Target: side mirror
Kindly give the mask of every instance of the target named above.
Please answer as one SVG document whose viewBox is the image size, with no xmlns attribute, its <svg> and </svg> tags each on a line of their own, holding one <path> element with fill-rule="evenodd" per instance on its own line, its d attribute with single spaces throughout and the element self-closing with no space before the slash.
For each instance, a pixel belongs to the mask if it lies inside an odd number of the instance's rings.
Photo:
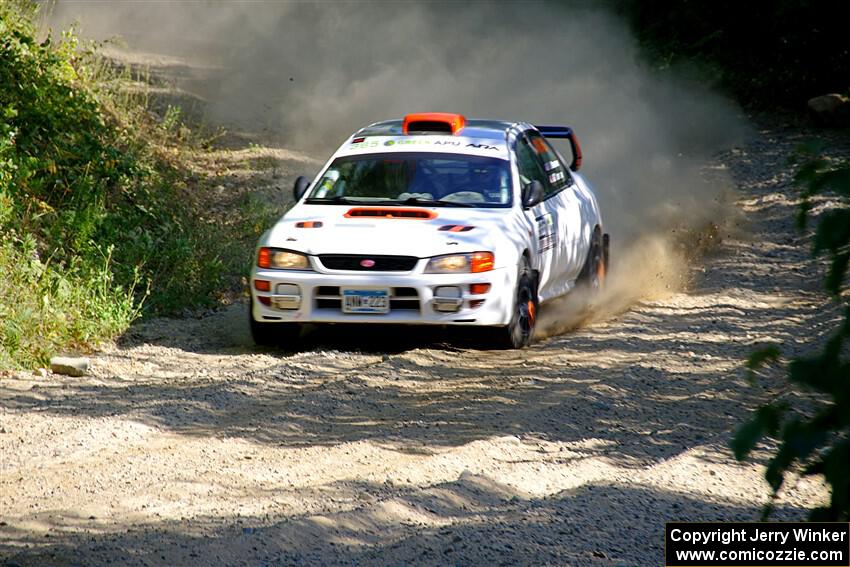
<svg viewBox="0 0 850 567">
<path fill-rule="evenodd" d="M 298 176 L 294 183 L 293 193 L 295 201 L 299 201 L 306 192 L 309 187 L 310 183 L 309 179 L 304 176 Z"/>
<path fill-rule="evenodd" d="M 537 180 L 533 180 L 526 185 L 523 189 L 522 195 L 523 207 L 527 209 L 533 207 L 543 201 L 544 195 L 544 189 L 542 183 Z"/>
</svg>

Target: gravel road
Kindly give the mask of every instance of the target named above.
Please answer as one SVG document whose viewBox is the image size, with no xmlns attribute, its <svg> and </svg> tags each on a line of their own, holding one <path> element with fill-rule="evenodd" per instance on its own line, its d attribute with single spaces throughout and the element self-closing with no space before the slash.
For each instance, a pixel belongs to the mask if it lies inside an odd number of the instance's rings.
<svg viewBox="0 0 850 567">
<path fill-rule="evenodd" d="M 819 269 L 792 223 L 795 202 L 785 159 L 806 133 L 794 128 L 758 131 L 747 144 L 719 156 L 709 167 L 728 171 L 737 187 L 738 226 L 690 270 L 687 289 L 642 299 L 627 310 L 566 333 L 545 338 L 523 351 L 495 352 L 442 344 L 425 334 L 388 331 L 320 333 L 306 352 L 263 351 L 249 346 L 244 303 L 198 318 L 153 320 L 136 325 L 120 343 L 94 356 L 91 375 L 83 378 L 16 374 L 0 377 L 0 563 L 7 565 L 330 565 L 491 564 L 644 566 L 661 564 L 665 520 L 756 520 L 769 492 L 762 478 L 765 451 L 746 464 L 735 462 L 726 446 L 731 433 L 753 407 L 781 389 L 780 373 L 768 370 L 756 388 L 746 382 L 741 362 L 755 346 L 780 342 L 787 354 L 803 351 L 837 316 L 820 290 Z M 792 482 L 779 503 L 777 518 L 799 518 L 825 498 L 824 486 L 811 478 Z M 831 205 L 823 199 L 815 212 Z"/>
</svg>

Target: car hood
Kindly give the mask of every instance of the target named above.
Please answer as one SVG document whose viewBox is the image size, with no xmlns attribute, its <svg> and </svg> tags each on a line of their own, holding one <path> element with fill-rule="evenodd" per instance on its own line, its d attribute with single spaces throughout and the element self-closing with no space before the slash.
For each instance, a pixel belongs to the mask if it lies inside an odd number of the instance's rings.
<svg viewBox="0 0 850 567">
<path fill-rule="evenodd" d="M 438 207 L 361 207 L 329 205 L 301 205 L 288 212 L 263 239 L 265 246 L 291 249 L 313 255 L 328 254 L 408 255 L 422 258 L 442 254 L 494 249 L 494 234 L 504 234 L 511 209 L 485 209 Z M 429 218 L 368 217 L 346 216 L 353 209 L 382 210 L 393 213 L 397 210 L 412 211 L 416 214 L 433 216 Z"/>
</svg>

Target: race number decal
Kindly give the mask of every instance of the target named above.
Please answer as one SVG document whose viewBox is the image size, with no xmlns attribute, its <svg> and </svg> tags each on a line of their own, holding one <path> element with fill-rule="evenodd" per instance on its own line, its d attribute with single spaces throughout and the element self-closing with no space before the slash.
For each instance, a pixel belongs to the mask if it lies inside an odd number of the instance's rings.
<svg viewBox="0 0 850 567">
<path fill-rule="evenodd" d="M 557 240 L 557 234 L 556 227 L 552 213 L 547 213 L 536 218 L 538 229 L 538 252 L 541 254 L 555 247 Z"/>
</svg>

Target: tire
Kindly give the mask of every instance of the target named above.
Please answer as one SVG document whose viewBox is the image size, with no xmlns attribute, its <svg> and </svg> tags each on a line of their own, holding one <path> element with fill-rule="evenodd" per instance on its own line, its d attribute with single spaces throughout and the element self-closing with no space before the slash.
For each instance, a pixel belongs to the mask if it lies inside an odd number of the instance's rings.
<svg viewBox="0 0 850 567">
<path fill-rule="evenodd" d="M 603 234 L 603 263 L 605 272 L 605 276 L 606 280 L 609 272 L 610 256 L 610 235 L 606 233 L 607 234 Z"/>
<path fill-rule="evenodd" d="M 597 226 L 594 231 L 587 257 L 577 280 L 577 286 L 596 294 L 604 288 L 609 262 L 609 246 L 610 240 L 607 234 L 603 235 L 600 228 Z"/>
<path fill-rule="evenodd" d="M 500 349 L 519 349 L 529 345 L 533 337 L 534 333 L 539 302 L 536 287 L 536 280 L 527 260 L 523 257 L 519 266 L 515 298 L 511 322 L 506 326 L 493 329 L 490 345 Z"/>
<path fill-rule="evenodd" d="M 254 319 L 252 311 L 253 299 L 248 308 L 248 315 L 252 339 L 256 345 L 267 347 L 283 347 L 292 350 L 296 349 L 301 330 L 301 325 L 297 323 L 271 323 L 259 322 Z"/>
</svg>

